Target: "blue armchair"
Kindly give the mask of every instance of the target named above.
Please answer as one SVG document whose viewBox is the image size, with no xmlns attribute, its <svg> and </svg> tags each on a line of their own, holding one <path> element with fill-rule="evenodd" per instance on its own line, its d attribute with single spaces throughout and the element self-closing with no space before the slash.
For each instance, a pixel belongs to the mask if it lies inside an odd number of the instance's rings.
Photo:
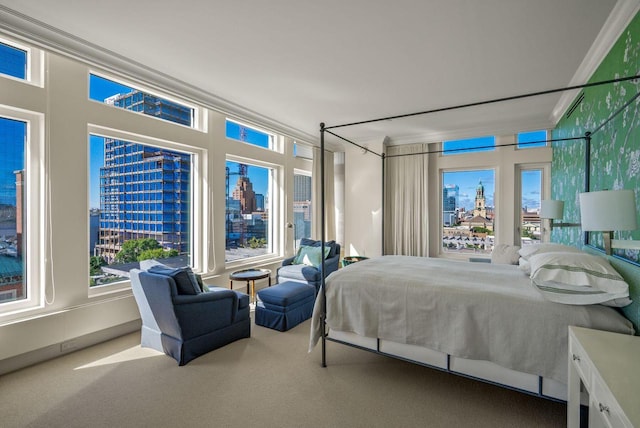
<svg viewBox="0 0 640 428">
<path fill-rule="evenodd" d="M 133 293 L 139 308 L 142 320 L 141 345 L 155 349 L 172 357 L 182 366 L 199 356 L 237 340 L 250 337 L 251 322 L 250 318 L 249 297 L 245 294 L 219 287 L 209 287 L 209 291 L 203 292 L 187 283 L 186 289 L 184 283 L 185 276 L 173 275 L 167 272 L 144 271 L 133 268 L 130 272 Z M 188 273 L 195 280 L 189 268 Z"/>
<path fill-rule="evenodd" d="M 312 285 L 316 288 L 316 294 L 319 290 L 321 285 L 321 278 L 319 268 L 302 264 L 294 264 L 295 256 L 283 260 L 282 265 L 277 271 L 277 278 L 279 283 L 290 281 L 305 283 Z M 339 266 L 340 252 L 341 248 L 339 244 L 334 241 L 325 242 L 325 247 L 330 249 L 325 259 L 325 278 L 331 273 L 337 270 Z M 306 246 L 317 247 L 321 246 L 321 241 L 314 240 L 303 238 L 300 243 L 300 247 Z"/>
</svg>

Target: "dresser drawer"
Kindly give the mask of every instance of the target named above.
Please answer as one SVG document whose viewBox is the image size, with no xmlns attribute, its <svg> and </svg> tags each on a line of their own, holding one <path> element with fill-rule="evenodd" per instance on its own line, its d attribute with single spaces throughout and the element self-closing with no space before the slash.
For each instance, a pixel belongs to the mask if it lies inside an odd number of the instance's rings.
<svg viewBox="0 0 640 428">
<path fill-rule="evenodd" d="M 592 376 L 593 369 L 588 355 L 577 340 L 570 335 L 569 346 L 569 360 L 574 366 L 578 372 L 581 379 L 587 390 L 591 390 Z"/>
<path fill-rule="evenodd" d="M 599 419 L 603 421 L 607 427 L 614 428 L 632 427 L 610 391 L 602 381 L 599 376 L 594 376 L 590 393 L 590 412 L 601 415 Z"/>
</svg>

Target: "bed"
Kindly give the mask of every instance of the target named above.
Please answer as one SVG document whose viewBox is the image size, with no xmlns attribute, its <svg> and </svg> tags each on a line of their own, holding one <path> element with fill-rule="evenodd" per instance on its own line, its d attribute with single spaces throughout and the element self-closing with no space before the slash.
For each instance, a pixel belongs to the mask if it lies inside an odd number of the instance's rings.
<svg viewBox="0 0 640 428">
<path fill-rule="evenodd" d="M 619 288 L 620 282 L 608 273 L 595 280 L 603 288 L 563 286 L 562 281 L 535 281 L 515 266 L 465 262 L 434 258 L 402 256 L 381 256 L 349 265 L 323 279 L 314 309 L 309 348 L 313 349 L 320 339 L 322 343 L 322 365 L 326 366 L 326 341 L 337 342 L 512 388 L 547 398 L 566 401 L 568 326 L 574 325 L 634 335 L 634 326 L 639 329 L 640 266 L 611 256 L 601 257 L 620 271 L 614 275 L 632 279 L 632 293 L 627 283 L 625 295 Z M 330 126 L 320 123 L 320 236 L 324 248 L 326 239 L 325 174 L 325 137 L 329 135 L 380 158 L 382 175 L 381 224 L 382 249 L 385 249 L 385 163 L 390 157 L 405 156 L 379 154 L 336 133 L 340 129 L 367 124 L 469 108 L 558 92 L 582 89 L 637 79 L 635 75 L 544 91 Z M 590 191 L 591 137 L 604 129 L 640 97 L 638 91 L 609 117 L 582 137 L 555 138 L 544 143 L 578 140 L 584 144 L 584 192 Z M 439 155 L 447 150 L 433 150 L 410 155 Z M 585 233 L 582 243 L 589 247 L 589 233 Z M 610 292 L 610 300 L 602 299 L 602 291 Z M 499 147 L 519 144 L 510 142 Z M 629 294 L 634 301 L 629 305 Z"/>
<path fill-rule="evenodd" d="M 634 327 L 617 309 L 599 304 L 573 305 L 550 302 L 532 282 L 530 276 L 514 265 L 479 263 L 434 258 L 403 256 L 380 256 L 349 265 L 327 276 L 324 293 L 319 293 L 311 323 L 310 351 L 326 333 L 325 339 L 498 384 L 551 399 L 566 400 L 568 326 L 574 325 L 629 334 L 634 334 Z M 326 296 L 326 314 L 324 329 L 322 315 Z"/>
</svg>

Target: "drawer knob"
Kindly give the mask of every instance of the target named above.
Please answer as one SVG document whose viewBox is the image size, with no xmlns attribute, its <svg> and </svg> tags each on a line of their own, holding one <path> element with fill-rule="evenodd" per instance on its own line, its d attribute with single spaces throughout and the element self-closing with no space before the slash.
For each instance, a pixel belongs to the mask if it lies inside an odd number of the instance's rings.
<svg viewBox="0 0 640 428">
<path fill-rule="evenodd" d="M 580 361 L 580 357 L 578 355 L 574 354 L 572 354 L 572 359 L 575 361 Z"/>
<path fill-rule="evenodd" d="M 603 413 L 609 414 L 609 407 L 600 403 L 599 404 L 599 410 L 602 414 Z"/>
</svg>

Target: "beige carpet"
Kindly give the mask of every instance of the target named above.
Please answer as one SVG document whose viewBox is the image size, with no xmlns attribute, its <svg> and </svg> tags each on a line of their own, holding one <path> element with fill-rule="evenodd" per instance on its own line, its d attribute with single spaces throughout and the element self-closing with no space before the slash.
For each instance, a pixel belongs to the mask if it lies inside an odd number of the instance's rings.
<svg viewBox="0 0 640 428">
<path fill-rule="evenodd" d="M 327 355 L 328 367 L 322 369 L 320 345 L 311 354 L 307 353 L 309 325 L 308 321 L 288 332 L 283 333 L 252 325 L 252 338 L 239 341 L 194 360 L 184 367 L 178 367 L 173 359 L 139 346 L 139 334 L 132 334 L 0 377 L 0 427 L 359 427 L 565 427 L 565 405 L 329 342 Z"/>
</svg>

